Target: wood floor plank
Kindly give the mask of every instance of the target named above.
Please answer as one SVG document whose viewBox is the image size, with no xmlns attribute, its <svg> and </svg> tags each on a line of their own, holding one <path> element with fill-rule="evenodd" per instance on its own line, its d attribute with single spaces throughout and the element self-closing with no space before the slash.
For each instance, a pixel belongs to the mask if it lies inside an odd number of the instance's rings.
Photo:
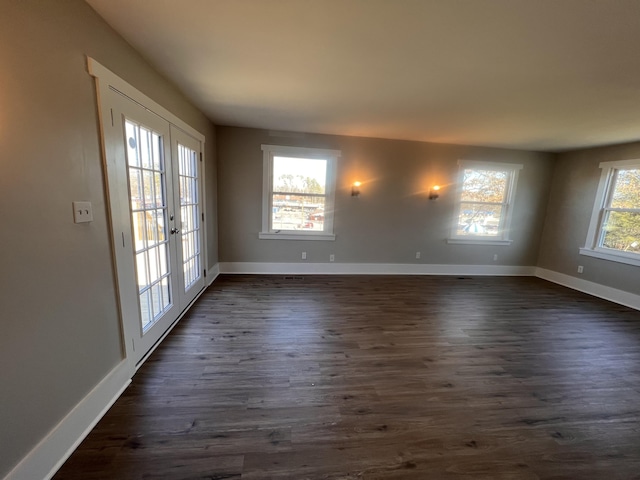
<svg viewBox="0 0 640 480">
<path fill-rule="evenodd" d="M 640 313 L 539 279 L 523 277 L 334 276 L 285 277 L 236 275 L 219 277 L 138 372 L 131 385 L 58 472 L 54 480 L 129 479 L 133 480 L 260 479 L 324 480 L 503 479 L 640 479 Z"/>
</svg>

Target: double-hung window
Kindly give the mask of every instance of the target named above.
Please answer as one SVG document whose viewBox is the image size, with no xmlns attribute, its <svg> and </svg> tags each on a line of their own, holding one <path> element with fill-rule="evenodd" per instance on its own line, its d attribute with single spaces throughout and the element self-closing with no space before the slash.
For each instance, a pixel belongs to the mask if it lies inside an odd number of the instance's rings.
<svg viewBox="0 0 640 480">
<path fill-rule="evenodd" d="M 263 201 L 262 230 L 258 237 L 263 239 L 334 240 L 333 219 L 336 176 L 336 164 L 341 152 L 336 150 L 268 145 L 262 145 L 263 155 Z"/>
<path fill-rule="evenodd" d="M 515 191 L 519 171 L 523 165 L 500 163 L 460 160 L 456 209 L 450 237 L 448 243 L 507 245 L 512 242 L 509 237 Z"/>
<path fill-rule="evenodd" d="M 586 242 L 584 248 L 580 249 L 580 253 L 587 255 L 614 261 L 640 266 L 640 159 L 614 162 L 604 162 L 600 164 L 602 171 Z"/>
</svg>

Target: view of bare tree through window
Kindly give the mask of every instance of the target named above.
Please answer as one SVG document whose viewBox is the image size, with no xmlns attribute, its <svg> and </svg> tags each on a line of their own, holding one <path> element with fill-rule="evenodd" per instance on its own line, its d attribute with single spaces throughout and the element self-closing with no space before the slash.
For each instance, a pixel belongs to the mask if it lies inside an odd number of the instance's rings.
<svg viewBox="0 0 640 480">
<path fill-rule="evenodd" d="M 503 171 L 472 169 L 464 169 L 460 209 L 457 228 L 457 235 L 490 236 L 497 236 L 500 232 L 501 221 L 505 207 L 504 203 L 507 190 L 507 184 L 509 177 L 509 172 Z"/>
<path fill-rule="evenodd" d="M 640 169 L 620 169 L 615 172 L 612 183 L 610 200 L 604 210 L 602 232 L 602 246 L 608 248 L 627 252 L 640 253 Z"/>
<path fill-rule="evenodd" d="M 322 159 L 312 159 L 281 157 L 274 157 L 273 170 L 272 228 L 276 230 L 300 230 L 323 231 L 324 225 L 326 190 L 326 177 L 327 161 Z"/>
</svg>

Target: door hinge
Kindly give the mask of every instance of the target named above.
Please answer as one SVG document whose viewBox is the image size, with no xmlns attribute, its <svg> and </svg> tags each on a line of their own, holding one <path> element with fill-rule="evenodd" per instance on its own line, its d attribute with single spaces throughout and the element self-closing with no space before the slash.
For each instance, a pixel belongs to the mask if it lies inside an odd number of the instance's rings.
<svg viewBox="0 0 640 480">
<path fill-rule="evenodd" d="M 202 221 L 204 222 L 205 221 L 205 217 L 204 213 L 200 214 L 202 215 Z"/>
<path fill-rule="evenodd" d="M 200 152 L 200 160 L 202 163 L 203 159 L 203 154 L 204 153 Z"/>
<path fill-rule="evenodd" d="M 133 337 L 131 340 L 132 344 L 132 348 L 135 353 L 135 342 Z"/>
<path fill-rule="evenodd" d="M 114 126 L 114 120 L 113 109 L 110 109 L 111 117 L 112 126 Z"/>
<path fill-rule="evenodd" d="M 205 268 L 204 270 L 204 275 L 205 279 L 207 275 L 207 272 Z"/>
</svg>

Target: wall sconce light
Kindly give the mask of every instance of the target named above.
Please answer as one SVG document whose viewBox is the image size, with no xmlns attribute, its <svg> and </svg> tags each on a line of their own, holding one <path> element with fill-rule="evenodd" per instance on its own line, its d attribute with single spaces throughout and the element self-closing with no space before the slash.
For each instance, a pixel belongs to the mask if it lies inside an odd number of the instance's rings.
<svg viewBox="0 0 640 480">
<path fill-rule="evenodd" d="M 353 183 L 351 192 L 351 196 L 354 197 L 358 197 L 360 193 L 360 190 L 361 182 L 357 181 Z"/>
<path fill-rule="evenodd" d="M 440 186 L 438 185 L 434 185 L 431 189 L 429 193 L 429 197 L 427 197 L 431 200 L 434 200 L 438 198 L 439 198 L 439 194 Z"/>
</svg>

